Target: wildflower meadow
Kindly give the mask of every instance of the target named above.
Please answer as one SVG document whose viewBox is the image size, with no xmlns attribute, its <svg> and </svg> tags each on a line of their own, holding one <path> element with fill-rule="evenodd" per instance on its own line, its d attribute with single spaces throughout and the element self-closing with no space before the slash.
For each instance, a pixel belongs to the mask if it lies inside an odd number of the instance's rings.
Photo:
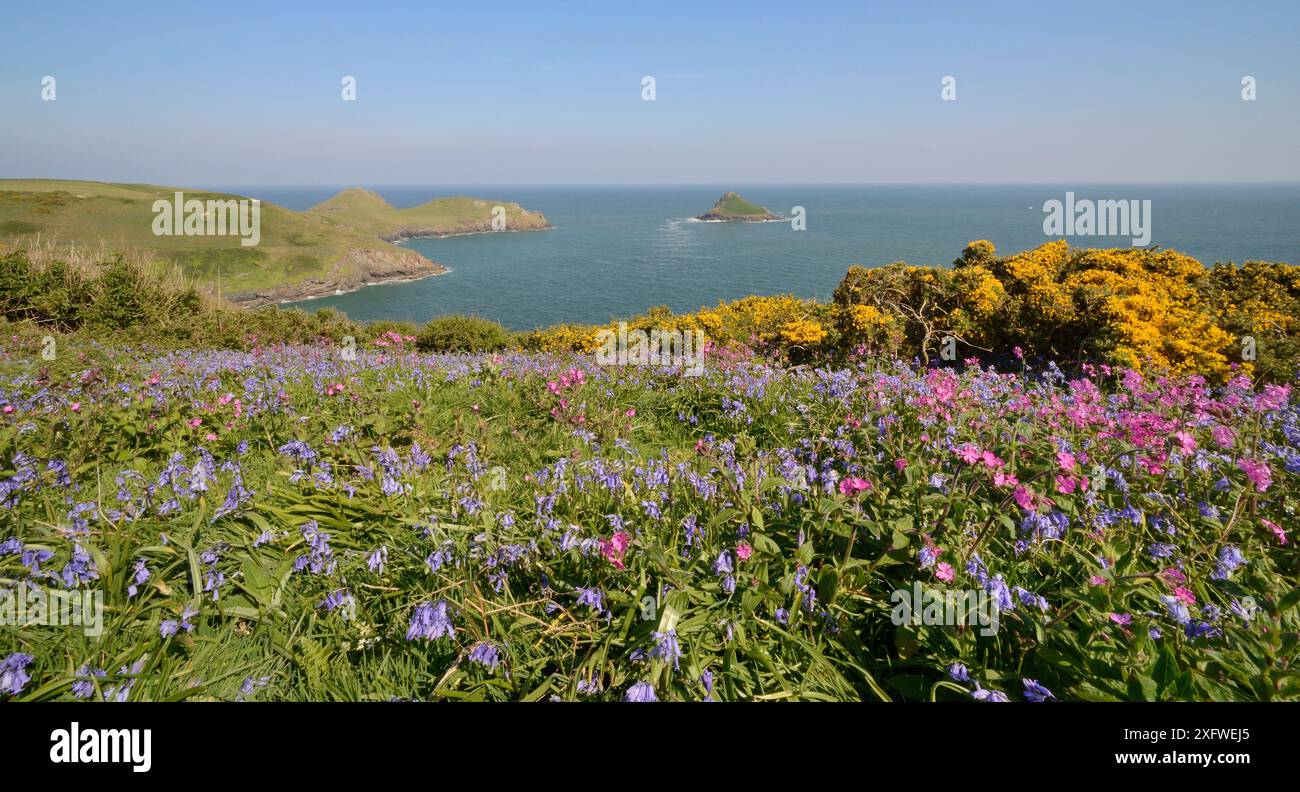
<svg viewBox="0 0 1300 792">
<path fill-rule="evenodd" d="M 1218 382 L 1085 363 L 1071 372 L 1019 358 L 997 367 L 972 358 L 946 366 L 868 356 L 796 364 L 755 354 L 708 354 L 697 377 L 672 366 L 602 365 L 580 352 L 425 353 L 397 332 L 349 350 L 333 342 L 251 345 L 245 350 L 179 350 L 87 340 L 66 343 L 55 360 L 7 352 L 0 370 L 0 581 L 32 598 L 64 591 L 102 591 L 102 631 L 22 621 L 22 612 L 0 624 L 0 700 L 593 700 L 614 701 L 861 700 L 879 701 L 1300 700 L 1297 521 L 1300 498 L 1300 403 L 1290 383 L 1256 384 L 1240 373 Z M 992 609 L 983 623 L 917 602 L 914 618 L 897 618 L 898 592 L 964 593 Z"/>
</svg>

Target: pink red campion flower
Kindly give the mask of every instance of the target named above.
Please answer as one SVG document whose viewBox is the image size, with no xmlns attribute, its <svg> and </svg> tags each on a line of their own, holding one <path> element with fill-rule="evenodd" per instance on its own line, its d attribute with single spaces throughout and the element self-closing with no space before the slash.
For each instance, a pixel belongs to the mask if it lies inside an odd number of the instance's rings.
<svg viewBox="0 0 1300 792">
<path fill-rule="evenodd" d="M 736 554 L 738 561 L 743 562 L 748 560 L 752 555 L 753 549 L 748 543 L 742 542 L 737 545 Z"/>
<path fill-rule="evenodd" d="M 1263 392 L 1255 397 L 1255 408 L 1259 411 L 1275 411 L 1286 406 L 1289 402 L 1292 389 L 1290 385 L 1274 385 L 1266 385 Z"/>
<path fill-rule="evenodd" d="M 939 562 L 936 567 L 935 574 L 936 578 L 946 583 L 951 583 L 955 577 L 955 573 L 953 568 L 948 562 Z"/>
<path fill-rule="evenodd" d="M 619 570 L 625 569 L 623 558 L 632 538 L 630 534 L 623 531 L 617 531 L 608 539 L 602 539 L 600 543 L 602 555 L 614 565 Z"/>
<path fill-rule="evenodd" d="M 1168 585 L 1180 584 L 1186 582 L 1187 578 L 1181 571 L 1174 567 L 1169 567 L 1162 571 L 1160 575 Z"/>
<path fill-rule="evenodd" d="M 1015 501 L 1024 511 L 1035 511 L 1036 507 L 1036 499 L 1034 493 L 1022 484 L 1016 486 L 1013 495 Z"/>
<path fill-rule="evenodd" d="M 1272 472 L 1267 463 L 1254 459 L 1242 457 L 1237 460 L 1237 465 L 1245 474 L 1250 483 L 1255 486 L 1257 492 L 1266 492 L 1272 483 Z"/>
<path fill-rule="evenodd" d="M 847 477 L 839 482 L 839 492 L 843 495 L 850 497 L 855 496 L 872 488 L 871 483 L 865 479 L 858 477 Z"/>
<path fill-rule="evenodd" d="M 1280 545 L 1284 546 L 1288 544 L 1287 536 L 1284 530 L 1281 526 L 1266 519 L 1261 519 L 1261 524 L 1273 533 Z"/>
</svg>

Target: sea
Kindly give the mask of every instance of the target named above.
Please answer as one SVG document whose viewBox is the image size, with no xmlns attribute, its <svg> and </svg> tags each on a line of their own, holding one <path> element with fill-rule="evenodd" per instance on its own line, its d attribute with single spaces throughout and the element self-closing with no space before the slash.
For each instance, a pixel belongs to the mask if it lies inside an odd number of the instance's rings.
<svg viewBox="0 0 1300 792">
<path fill-rule="evenodd" d="M 1050 239 L 1043 227 L 1049 202 L 1116 200 L 1149 202 L 1150 246 L 1177 249 L 1206 263 L 1255 260 L 1300 263 L 1300 185 L 1033 185 L 912 185 L 514 186 L 370 186 L 395 207 L 413 206 L 441 196 L 470 195 L 541 211 L 555 227 L 546 231 L 484 234 L 407 241 L 406 245 L 451 269 L 448 273 L 418 281 L 370 286 L 353 292 L 284 304 L 307 309 L 334 307 L 359 320 L 394 319 L 421 322 L 444 314 L 471 314 L 495 320 L 512 329 L 525 330 L 566 322 L 593 323 L 634 316 L 660 304 L 680 313 L 752 294 L 828 299 L 850 265 L 878 266 L 901 260 L 914 265 L 950 266 L 970 240 L 989 239 L 1002 255 L 1028 249 Z M 790 222 L 739 224 L 694 221 L 729 189 L 781 216 L 802 216 L 803 229 Z M 221 189 L 304 211 L 345 187 L 225 187 Z M 1120 236 L 1069 236 L 1070 245 L 1081 247 L 1129 247 L 1136 233 Z"/>
</svg>

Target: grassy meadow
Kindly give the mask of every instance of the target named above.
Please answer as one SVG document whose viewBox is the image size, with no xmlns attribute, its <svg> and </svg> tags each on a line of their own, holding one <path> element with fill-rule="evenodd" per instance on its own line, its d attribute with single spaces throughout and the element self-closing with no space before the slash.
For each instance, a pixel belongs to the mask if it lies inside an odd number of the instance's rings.
<svg viewBox="0 0 1300 792">
<path fill-rule="evenodd" d="M 1221 304 L 1208 296 L 1245 281 L 1284 314 L 1289 274 L 1260 266 L 1218 274 L 1164 253 L 1043 249 L 1001 258 L 973 243 L 962 268 L 850 271 L 832 303 L 754 297 L 679 317 L 654 309 L 633 325 L 703 328 L 708 339 L 702 376 L 685 376 L 680 365 L 598 366 L 589 348 L 596 328 L 564 327 L 511 335 L 482 320 L 443 318 L 424 326 L 360 325 L 334 313 L 233 309 L 173 271 L 129 258 L 61 264 L 23 251 L 0 257 L 0 581 L 30 591 L 103 591 L 103 630 L 94 636 L 70 627 L 0 625 L 0 700 L 1022 700 L 1298 700 L 1300 410 L 1288 357 L 1260 367 L 1230 360 L 1245 299 Z M 1156 296 L 1124 289 L 1157 273 L 1198 323 L 1200 344 L 1149 339 L 1144 322 L 1166 321 L 1160 310 L 1132 313 Z M 1072 322 L 1088 323 L 1097 342 L 1080 360 L 1050 355 Z M 934 333 L 956 332 L 1005 349 L 947 360 Z M 1030 302 L 1060 299 L 1059 325 L 1025 324 Z M 909 294 L 945 294 L 950 313 L 905 312 Z M 1109 273 L 1115 304 L 1095 303 L 1100 271 Z M 948 619 L 942 605 L 960 594 L 977 605 Z M 929 592 L 900 615 L 900 592 Z"/>
</svg>

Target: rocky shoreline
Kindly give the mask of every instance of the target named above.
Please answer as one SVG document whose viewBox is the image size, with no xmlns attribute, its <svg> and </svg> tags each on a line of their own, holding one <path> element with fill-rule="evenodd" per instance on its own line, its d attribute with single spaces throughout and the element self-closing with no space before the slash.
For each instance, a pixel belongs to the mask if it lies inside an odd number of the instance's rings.
<svg viewBox="0 0 1300 792">
<path fill-rule="evenodd" d="M 488 233 L 505 233 L 548 230 L 552 227 L 543 217 L 540 224 L 532 227 L 510 228 L 499 232 L 484 224 L 466 224 L 462 230 L 430 229 L 403 229 L 398 233 L 386 236 L 384 240 L 393 246 L 393 250 L 356 249 L 351 251 L 333 267 L 326 278 L 312 278 L 296 283 L 226 295 L 227 300 L 240 307 L 255 308 L 267 305 L 289 303 L 352 292 L 369 286 L 417 281 L 449 272 L 449 268 L 401 245 L 410 240 L 474 235 Z"/>
<path fill-rule="evenodd" d="M 390 283 L 415 281 L 449 272 L 448 268 L 415 252 L 394 246 L 392 250 L 356 249 L 349 251 L 330 271 L 325 277 L 314 277 L 297 283 L 285 284 L 271 288 L 253 290 L 227 295 L 226 299 L 239 306 L 251 308 L 280 303 L 291 302 L 355 291 L 368 286 Z"/>
</svg>

